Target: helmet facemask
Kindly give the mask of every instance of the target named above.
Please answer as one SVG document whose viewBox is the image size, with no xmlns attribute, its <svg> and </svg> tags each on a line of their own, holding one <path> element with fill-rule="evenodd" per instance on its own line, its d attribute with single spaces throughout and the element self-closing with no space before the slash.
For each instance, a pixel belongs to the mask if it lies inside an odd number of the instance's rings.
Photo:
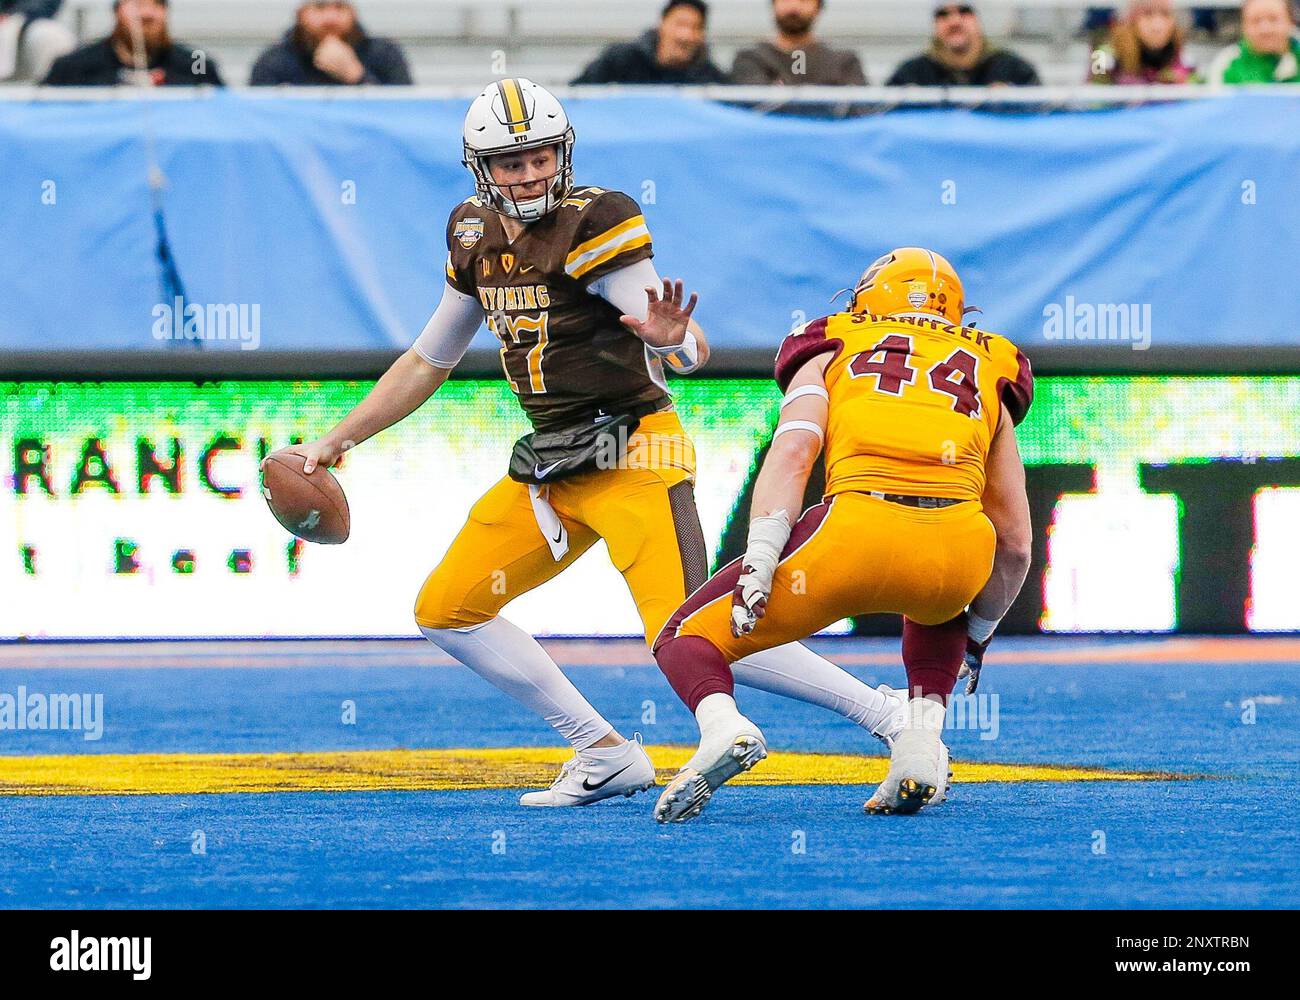
<svg viewBox="0 0 1300 1000">
<path fill-rule="evenodd" d="M 501 214 L 525 223 L 535 222 L 557 209 L 573 190 L 573 174 L 572 151 L 574 143 L 574 131 L 570 126 L 560 139 L 551 138 L 524 145 L 486 150 L 475 150 L 465 143 L 463 164 L 470 169 L 475 179 L 476 193 L 488 208 Z M 508 185 L 498 184 L 492 176 L 489 163 L 492 157 L 505 154 L 525 152 L 553 145 L 556 152 L 556 171 L 548 178 L 540 179 L 548 181 L 546 192 L 540 197 L 524 200 L 515 197 L 512 189 L 536 182 L 525 182 Z"/>
</svg>

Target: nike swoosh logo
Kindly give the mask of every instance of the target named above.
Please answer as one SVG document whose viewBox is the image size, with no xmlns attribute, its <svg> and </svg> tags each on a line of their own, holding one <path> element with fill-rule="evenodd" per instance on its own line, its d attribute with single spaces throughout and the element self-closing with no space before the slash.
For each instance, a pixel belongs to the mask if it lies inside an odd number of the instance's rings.
<svg viewBox="0 0 1300 1000">
<path fill-rule="evenodd" d="M 529 273 L 535 269 L 534 266 L 524 266 L 520 268 L 519 272 L 521 275 Z"/>
<path fill-rule="evenodd" d="M 561 460 L 543 469 L 540 465 L 535 465 L 535 478 L 539 479 L 543 479 L 552 472 L 556 468 L 565 461 Z"/>
<path fill-rule="evenodd" d="M 594 791 L 603 787 L 634 765 L 629 764 L 619 771 L 611 775 L 605 779 L 595 784 L 589 784 L 585 777 L 582 784 L 583 789 L 587 791 Z"/>
<path fill-rule="evenodd" d="M 557 544 L 561 543 L 563 539 L 563 529 L 561 528 L 560 532 L 558 532 L 556 537 L 552 540 Z"/>
</svg>

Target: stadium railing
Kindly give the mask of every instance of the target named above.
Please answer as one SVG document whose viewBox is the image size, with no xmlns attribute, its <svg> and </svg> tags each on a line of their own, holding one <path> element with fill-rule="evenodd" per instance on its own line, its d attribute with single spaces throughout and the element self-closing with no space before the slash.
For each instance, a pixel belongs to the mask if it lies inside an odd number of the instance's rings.
<svg viewBox="0 0 1300 1000">
<path fill-rule="evenodd" d="M 964 106 L 983 108 L 1009 105 L 1029 109 L 1117 107 L 1166 102 L 1220 99 L 1239 93 L 1292 98 L 1300 95 L 1300 86 L 1287 84 L 1235 86 L 1199 84 L 1132 86 L 1055 85 L 1027 87 L 909 87 L 739 86 L 726 84 L 702 86 L 610 85 L 588 86 L 559 85 L 548 89 L 559 98 L 594 98 L 631 95 L 642 97 L 664 96 L 768 108 L 797 107 L 804 105 L 853 104 L 885 111 L 894 108 Z M 482 92 L 481 83 L 459 85 L 356 87 L 225 87 L 248 98 L 326 101 L 453 99 L 471 100 Z M 0 102 L 132 101 L 142 99 L 172 101 L 200 100 L 213 95 L 213 88 L 87 88 L 16 85 L 0 89 Z"/>
<path fill-rule="evenodd" d="M 634 95 L 638 97 L 664 96 L 743 106 L 768 114 L 816 107 L 827 118 L 880 113 L 909 108 L 967 107 L 980 110 L 1034 112 L 1140 106 L 1144 104 L 1224 99 L 1244 90 L 1266 96 L 1293 98 L 1300 94 L 1300 87 L 1285 85 L 1254 85 L 1246 88 L 1209 85 L 1147 86 L 1097 86 L 1075 84 L 1031 87 L 803 87 L 714 85 L 706 86 L 554 86 L 549 89 L 562 100 Z M 227 87 L 247 98 L 261 100 L 356 101 L 473 100 L 482 90 L 477 83 L 468 85 L 332 88 L 306 87 Z M 128 88 L 57 88 L 23 85 L 0 88 L 0 105 L 6 102 L 110 102 L 138 100 L 143 93 L 151 100 L 182 101 L 202 100 L 214 96 L 212 88 L 161 88 L 144 91 Z"/>
</svg>

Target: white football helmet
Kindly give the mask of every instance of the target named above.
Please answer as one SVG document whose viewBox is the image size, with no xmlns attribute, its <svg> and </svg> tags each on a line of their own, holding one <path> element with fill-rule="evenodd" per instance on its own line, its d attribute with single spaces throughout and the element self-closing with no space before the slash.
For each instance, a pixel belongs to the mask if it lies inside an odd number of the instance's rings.
<svg viewBox="0 0 1300 1000">
<path fill-rule="evenodd" d="M 575 135 L 564 110 L 557 99 L 545 89 L 525 78 L 508 78 L 488 86 L 472 104 L 467 114 L 464 127 L 464 164 L 473 173 L 479 198 L 492 210 L 525 222 L 533 222 L 556 210 L 573 189 L 572 151 Z M 518 200 L 494 182 L 487 164 L 488 157 L 507 152 L 532 149 L 549 145 L 556 145 L 557 169 L 544 196 L 526 201 Z"/>
</svg>

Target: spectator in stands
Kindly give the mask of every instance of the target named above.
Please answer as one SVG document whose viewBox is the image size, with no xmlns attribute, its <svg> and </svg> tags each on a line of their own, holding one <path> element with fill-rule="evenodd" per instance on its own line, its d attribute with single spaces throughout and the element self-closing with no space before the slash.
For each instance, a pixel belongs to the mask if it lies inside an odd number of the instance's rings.
<svg viewBox="0 0 1300 1000">
<path fill-rule="evenodd" d="M 1183 49 L 1184 39 L 1183 31 L 1176 18 L 1172 0 L 1132 0 L 1124 14 L 1112 23 L 1108 41 L 1093 52 L 1090 79 L 1092 83 L 1127 85 L 1181 84 L 1196 81 L 1194 68 L 1184 61 Z"/>
<path fill-rule="evenodd" d="M 404 85 L 412 82 L 406 59 L 399 45 L 392 40 L 368 36 L 360 24 L 353 4 L 342 0 L 311 0 L 300 4 L 295 25 L 280 42 L 263 52 L 253 67 L 250 85 Z"/>
<path fill-rule="evenodd" d="M 108 86 L 133 83 L 151 85 L 223 85 L 216 62 L 204 52 L 172 40 L 168 23 L 168 0 L 114 0 L 115 26 L 110 36 L 57 59 L 44 81 L 47 85 L 85 86 Z"/>
<path fill-rule="evenodd" d="M 1104 38 L 1108 32 L 1116 13 L 1115 8 L 1105 7 L 1091 7 L 1086 10 L 1083 31 L 1091 36 Z M 1192 7 L 1191 16 L 1194 29 L 1213 35 L 1219 30 L 1219 10 L 1212 7 Z"/>
<path fill-rule="evenodd" d="M 868 82 L 857 54 L 849 50 L 832 48 L 818 40 L 813 33 L 814 25 L 824 6 L 823 0 L 773 0 L 773 10 L 776 26 L 776 37 L 738 52 L 730 75 L 733 83 L 745 85 L 786 85 L 861 86 Z"/>
<path fill-rule="evenodd" d="M 0 81 L 38 81 L 44 78 L 54 60 L 72 51 L 77 44 L 71 32 L 54 20 L 62 0 L 0 0 Z"/>
<path fill-rule="evenodd" d="M 1243 37 L 1241 41 L 1222 50 L 1211 65 L 1207 75 L 1207 82 L 1230 84 L 1266 83 L 1300 83 L 1300 42 L 1295 35 L 1295 19 L 1288 0 L 1245 0 L 1241 10 Z"/>
<path fill-rule="evenodd" d="M 707 43 L 708 4 L 703 0 L 668 0 L 662 12 L 659 26 L 644 33 L 637 41 L 610 45 L 574 80 L 573 84 L 711 84 L 727 82 L 727 77 L 711 60 Z"/>
<path fill-rule="evenodd" d="M 934 34 L 930 50 L 900 65 L 888 82 L 891 86 L 917 85 L 934 86 L 1038 85 L 1040 81 L 1035 67 L 1011 51 L 994 47 L 988 41 L 975 8 L 969 3 L 944 3 L 934 9 Z"/>
</svg>

